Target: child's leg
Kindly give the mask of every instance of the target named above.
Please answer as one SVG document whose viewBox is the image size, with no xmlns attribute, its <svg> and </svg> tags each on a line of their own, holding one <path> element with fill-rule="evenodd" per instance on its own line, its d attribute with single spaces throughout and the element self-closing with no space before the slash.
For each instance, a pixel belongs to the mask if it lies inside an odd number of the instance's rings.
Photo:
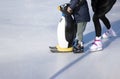
<svg viewBox="0 0 120 79">
<path fill-rule="evenodd" d="M 86 27 L 87 22 L 79 22 L 81 23 L 77 23 L 77 28 L 76 39 L 78 39 L 78 42 L 81 43 L 83 39 L 83 33 Z"/>
<path fill-rule="evenodd" d="M 75 41 L 75 43 L 73 47 L 73 52 L 76 53 L 80 53 L 84 52 L 84 48 L 82 40 L 83 40 L 83 33 L 86 27 L 87 22 L 80 22 L 82 23 L 77 23 L 77 30 L 76 37 L 77 41 Z"/>
</svg>

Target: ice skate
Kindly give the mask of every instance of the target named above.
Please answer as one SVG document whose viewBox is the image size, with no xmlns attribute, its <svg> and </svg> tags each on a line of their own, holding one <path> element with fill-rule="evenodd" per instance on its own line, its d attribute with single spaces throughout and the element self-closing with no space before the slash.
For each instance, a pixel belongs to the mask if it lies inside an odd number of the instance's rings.
<svg viewBox="0 0 120 79">
<path fill-rule="evenodd" d="M 108 38 L 117 36 L 114 30 L 112 29 L 107 30 L 104 34 L 103 32 L 102 38 L 107 39 Z"/>
<path fill-rule="evenodd" d="M 91 47 L 90 46 L 90 51 L 94 51 L 93 52 L 102 50 L 103 48 L 102 49 L 102 44 L 101 37 L 96 37 Z"/>
<path fill-rule="evenodd" d="M 73 46 L 73 53 L 83 53 L 84 51 L 84 49 L 83 42 L 78 43 L 78 40 L 76 40 Z"/>
</svg>

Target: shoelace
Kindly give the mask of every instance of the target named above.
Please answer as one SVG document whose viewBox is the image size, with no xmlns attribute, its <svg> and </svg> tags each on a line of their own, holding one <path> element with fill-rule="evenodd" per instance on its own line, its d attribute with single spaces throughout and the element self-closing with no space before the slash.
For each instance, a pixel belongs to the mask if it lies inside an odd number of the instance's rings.
<svg viewBox="0 0 120 79">
<path fill-rule="evenodd" d="M 116 33 L 112 30 L 110 30 L 104 33 L 108 36 L 116 36 Z"/>
<path fill-rule="evenodd" d="M 96 41 L 102 41 L 100 40 L 94 40 L 94 42 L 92 44 L 97 46 Z"/>
</svg>

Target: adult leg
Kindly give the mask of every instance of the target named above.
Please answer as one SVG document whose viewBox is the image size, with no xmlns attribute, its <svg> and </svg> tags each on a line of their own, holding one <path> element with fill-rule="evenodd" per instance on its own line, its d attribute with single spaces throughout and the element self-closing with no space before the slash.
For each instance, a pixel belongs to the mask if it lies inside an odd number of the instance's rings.
<svg viewBox="0 0 120 79">
<path fill-rule="evenodd" d="M 111 25 L 109 21 L 105 15 L 101 16 L 100 18 L 103 22 L 108 30 L 104 33 L 103 32 L 102 38 L 108 38 L 114 36 L 116 36 L 116 34 L 112 28 L 111 29 Z"/>
<path fill-rule="evenodd" d="M 103 22 L 108 30 L 109 29 L 111 28 L 111 25 L 109 21 L 105 15 L 101 16 L 100 18 Z"/>
<path fill-rule="evenodd" d="M 99 18 L 95 13 L 93 16 L 93 21 L 95 29 L 96 36 L 99 37 L 101 36 L 101 25 L 99 19 Z"/>
<path fill-rule="evenodd" d="M 96 36 L 94 41 L 90 48 L 90 51 L 97 51 L 102 50 L 102 46 L 101 35 L 101 25 L 99 19 L 99 18 L 95 13 L 93 16 L 93 21 L 94 23 Z"/>
</svg>

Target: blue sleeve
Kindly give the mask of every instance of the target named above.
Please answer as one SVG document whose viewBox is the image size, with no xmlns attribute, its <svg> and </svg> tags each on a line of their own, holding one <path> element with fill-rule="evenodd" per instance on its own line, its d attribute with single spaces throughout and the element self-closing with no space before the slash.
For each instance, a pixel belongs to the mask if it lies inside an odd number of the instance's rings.
<svg viewBox="0 0 120 79">
<path fill-rule="evenodd" d="M 87 0 L 71 0 L 70 3 L 70 8 L 73 10 L 77 5 L 81 5 L 87 2 L 85 1 Z"/>
</svg>

